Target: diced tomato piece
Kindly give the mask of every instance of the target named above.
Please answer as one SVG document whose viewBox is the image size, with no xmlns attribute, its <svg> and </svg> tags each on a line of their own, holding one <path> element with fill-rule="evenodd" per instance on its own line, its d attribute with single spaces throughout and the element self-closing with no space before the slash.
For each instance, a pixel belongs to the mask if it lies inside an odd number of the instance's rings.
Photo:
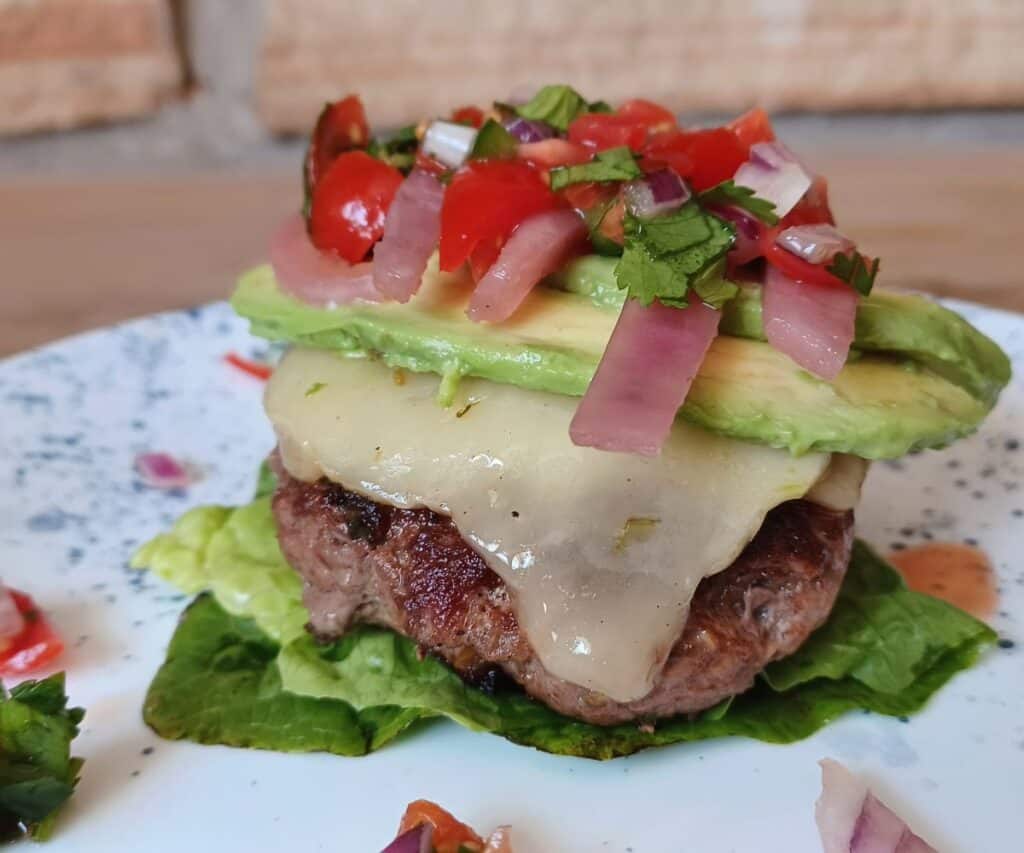
<svg viewBox="0 0 1024 853">
<path fill-rule="evenodd" d="M 313 194 L 310 218 L 310 235 L 314 245 L 324 251 L 333 251 L 352 264 L 363 260 L 371 248 L 382 236 L 387 210 L 404 177 L 398 169 L 361 151 L 350 151 L 339 156 L 319 182 Z"/>
<path fill-rule="evenodd" d="M 664 162 L 689 181 L 697 191 L 702 191 L 732 177 L 738 168 L 747 158 L 747 153 L 734 133 L 724 127 L 697 131 L 670 131 L 654 135 L 642 151 L 647 157 Z"/>
<path fill-rule="evenodd" d="M 537 142 L 520 144 L 517 149 L 517 157 L 545 170 L 562 166 L 576 165 L 590 161 L 594 155 L 592 150 L 559 138 L 553 138 Z"/>
<path fill-rule="evenodd" d="M 753 144 L 774 141 L 775 135 L 768 115 L 761 107 L 755 107 L 731 122 L 727 126 L 735 135 L 743 148 L 747 153 Z"/>
<path fill-rule="evenodd" d="M 243 357 L 234 352 L 230 352 L 224 356 L 224 361 L 239 370 L 259 379 L 266 381 L 272 376 L 273 370 L 271 366 L 265 363 L 252 360 Z"/>
<path fill-rule="evenodd" d="M 573 121 L 568 127 L 568 138 L 570 142 L 581 144 L 598 151 L 624 146 L 634 150 L 640 150 L 648 135 L 646 125 L 636 120 L 616 114 L 600 113 L 584 114 Z"/>
<path fill-rule="evenodd" d="M 480 108 L 473 106 L 463 106 L 454 110 L 451 116 L 451 120 L 456 123 L 466 124 L 475 128 L 481 128 L 485 119 L 485 114 Z"/>
<path fill-rule="evenodd" d="M 761 239 L 761 249 L 767 262 L 790 278 L 800 282 L 822 285 L 848 287 L 848 284 L 827 271 L 828 264 L 812 264 L 797 256 L 776 243 L 777 236 L 785 226 L 781 225 L 764 230 Z M 866 262 L 870 264 L 873 259 L 865 258 Z"/>
<path fill-rule="evenodd" d="M 642 125 L 650 132 L 660 132 L 677 129 L 678 125 L 675 114 L 667 108 L 653 102 L 643 99 L 632 99 L 622 104 L 615 113 L 617 116 Z"/>
<path fill-rule="evenodd" d="M 619 184 L 611 182 L 584 182 L 577 184 L 571 184 L 560 191 L 563 198 L 574 208 L 580 211 L 587 211 L 599 205 L 606 204 L 612 200 L 619 192 Z"/>
<path fill-rule="evenodd" d="M 25 627 L 19 635 L 9 639 L 0 651 L 0 677 L 15 677 L 44 668 L 62 653 L 64 646 L 61 639 L 29 596 L 12 589 L 8 590 L 25 622 Z"/>
<path fill-rule="evenodd" d="M 450 171 L 449 167 L 442 163 L 438 160 L 420 150 L 418 150 L 415 156 L 415 164 L 414 168 L 426 172 L 434 177 L 438 177 Z"/>
<path fill-rule="evenodd" d="M 320 114 L 311 138 L 306 159 L 306 191 L 311 193 L 337 157 L 346 151 L 366 146 L 369 139 L 369 131 L 363 104 L 357 95 L 349 95 L 343 99 L 326 105 Z"/>
<path fill-rule="evenodd" d="M 468 826 L 458 820 L 448 812 L 436 804 L 426 800 L 418 800 L 409 804 L 400 824 L 398 835 L 425 823 L 433 826 L 432 846 L 435 853 L 459 853 L 460 845 L 471 851 L 482 851 L 484 844 L 483 839 Z"/>
<path fill-rule="evenodd" d="M 538 171 L 527 163 L 519 160 L 481 160 L 470 162 L 456 173 L 446 190 L 441 212 L 441 231 L 439 244 L 440 268 L 445 271 L 453 271 L 466 261 L 479 243 L 490 241 L 500 246 L 519 223 L 535 214 L 556 208 L 563 204 L 562 200 L 550 190 Z"/>
<path fill-rule="evenodd" d="M 786 226 L 827 223 L 834 226 L 835 222 L 829 205 L 827 181 L 824 177 L 817 176 L 808 191 L 792 210 L 783 218 L 782 223 Z"/>
</svg>

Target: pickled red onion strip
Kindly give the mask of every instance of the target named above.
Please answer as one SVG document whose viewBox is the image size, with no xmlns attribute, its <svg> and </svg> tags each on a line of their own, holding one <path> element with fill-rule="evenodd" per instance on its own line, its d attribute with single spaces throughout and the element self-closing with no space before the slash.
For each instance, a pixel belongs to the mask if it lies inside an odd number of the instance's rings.
<svg viewBox="0 0 1024 853">
<path fill-rule="evenodd" d="M 797 282 L 769 265 L 766 272 L 762 303 L 762 322 L 768 342 L 810 373 L 830 381 L 838 375 L 846 361 L 854 337 L 858 295 L 852 288 L 839 284 L 834 286 Z"/>
<path fill-rule="evenodd" d="M 574 211 L 562 209 L 537 214 L 527 219 L 518 226 L 502 249 L 496 261 L 478 283 L 472 295 L 467 314 L 475 322 L 502 322 L 513 314 L 540 280 L 556 271 L 584 247 L 587 231 L 579 216 Z"/>
<path fill-rule="evenodd" d="M 838 762 L 830 759 L 820 761 L 822 769 L 822 792 L 815 808 L 815 815 L 822 841 L 824 853 L 935 853 L 935 849 L 914 833 L 902 819 L 872 794 L 867 785 Z"/>
<path fill-rule="evenodd" d="M 382 238 L 374 250 L 373 281 L 378 291 L 392 299 L 405 304 L 418 289 L 429 259 L 438 244 L 440 232 L 440 214 L 445 188 L 435 177 L 418 169 L 411 173 L 399 188 L 389 209 Z"/>
<path fill-rule="evenodd" d="M 657 301 L 646 307 L 634 299 L 627 300 L 593 379 L 576 412 L 569 428 L 574 444 L 608 450 L 656 456 L 668 436 L 675 418 L 717 332 L 721 313 L 700 302 L 693 295 L 690 306 L 681 309 L 666 306 Z"/>
<path fill-rule="evenodd" d="M 374 286 L 372 264 L 367 262 L 352 265 L 338 257 L 318 250 L 310 241 L 303 218 L 296 213 L 282 224 L 272 238 L 269 257 L 278 283 L 283 291 L 306 303 L 319 306 L 350 303 L 358 299 L 375 302 L 384 299 Z"/>
</svg>

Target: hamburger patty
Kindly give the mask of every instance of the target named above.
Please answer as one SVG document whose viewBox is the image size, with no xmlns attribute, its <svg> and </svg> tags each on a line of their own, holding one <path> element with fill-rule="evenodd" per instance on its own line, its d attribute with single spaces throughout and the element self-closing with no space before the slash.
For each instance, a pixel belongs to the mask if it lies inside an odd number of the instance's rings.
<svg viewBox="0 0 1024 853">
<path fill-rule="evenodd" d="M 702 581 L 695 592 L 686 624 L 650 694 L 625 704 L 554 676 L 540 663 L 518 623 L 507 587 L 460 534 L 451 519 L 427 509 L 402 509 L 380 504 L 324 479 L 308 484 L 290 477 L 274 458 L 280 481 L 273 502 L 282 552 L 304 581 L 304 601 L 311 615 L 309 629 L 323 641 L 339 637 L 354 623 L 387 626 L 411 638 L 425 651 L 443 658 L 467 680 L 478 681 L 501 669 L 537 699 L 566 715 L 603 725 L 696 712 L 749 688 L 763 666 L 794 651 L 828 616 L 848 565 L 853 536 L 853 513 L 832 511 L 804 500 L 788 501 L 769 512 L 760 531 L 730 567 Z"/>
</svg>

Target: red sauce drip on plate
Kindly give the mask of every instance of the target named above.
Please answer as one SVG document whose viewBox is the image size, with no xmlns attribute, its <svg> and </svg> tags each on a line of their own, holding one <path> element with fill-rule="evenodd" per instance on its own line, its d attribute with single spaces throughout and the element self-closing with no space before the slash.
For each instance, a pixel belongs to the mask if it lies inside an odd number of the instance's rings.
<svg viewBox="0 0 1024 853">
<path fill-rule="evenodd" d="M 931 543 L 892 552 L 887 559 L 901 572 L 910 589 L 942 599 L 980 619 L 986 619 L 995 611 L 998 601 L 995 575 L 987 556 L 977 548 L 959 543 Z"/>
</svg>

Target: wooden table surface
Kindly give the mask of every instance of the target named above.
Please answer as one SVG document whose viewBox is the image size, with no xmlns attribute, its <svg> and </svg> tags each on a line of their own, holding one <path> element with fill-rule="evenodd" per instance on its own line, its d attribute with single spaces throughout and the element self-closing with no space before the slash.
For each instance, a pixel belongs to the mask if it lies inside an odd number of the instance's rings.
<svg viewBox="0 0 1024 853">
<path fill-rule="evenodd" d="M 74 332 L 157 311 L 178 308 L 227 297 L 237 273 L 265 258 L 267 239 L 276 222 L 299 203 L 299 188 L 294 174 L 267 176 L 193 176 L 181 178 L 64 181 L 20 178 L 0 183 L 0 257 L 3 279 L 0 289 L 0 355 L 12 353 Z M 830 179 L 833 204 L 843 229 L 883 261 L 882 285 L 959 297 L 1024 312 L 1024 278 L 1020 256 L 1024 241 L 1024 150 L 993 149 L 956 151 L 831 153 L 814 161 Z"/>
</svg>

